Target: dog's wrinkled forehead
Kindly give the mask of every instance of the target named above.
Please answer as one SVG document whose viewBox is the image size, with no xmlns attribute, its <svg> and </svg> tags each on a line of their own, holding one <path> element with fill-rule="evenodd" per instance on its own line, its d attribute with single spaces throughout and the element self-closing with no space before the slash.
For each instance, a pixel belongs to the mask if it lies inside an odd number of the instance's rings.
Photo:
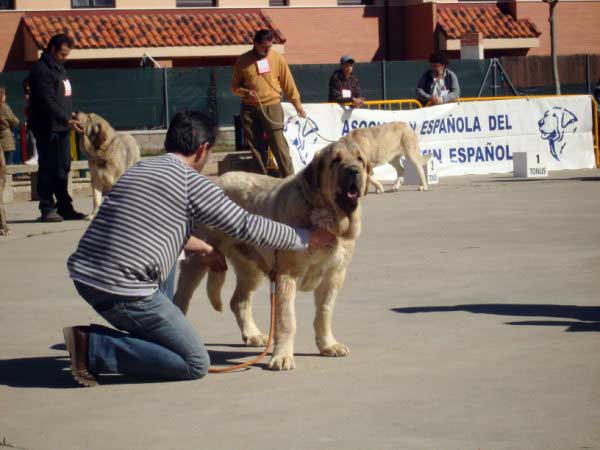
<svg viewBox="0 0 600 450">
<path fill-rule="evenodd" d="M 340 142 L 338 141 L 331 146 L 329 153 L 329 159 L 343 164 L 341 165 L 359 165 L 363 163 L 365 159 L 365 155 L 363 150 L 359 146 L 354 143 Z"/>
</svg>

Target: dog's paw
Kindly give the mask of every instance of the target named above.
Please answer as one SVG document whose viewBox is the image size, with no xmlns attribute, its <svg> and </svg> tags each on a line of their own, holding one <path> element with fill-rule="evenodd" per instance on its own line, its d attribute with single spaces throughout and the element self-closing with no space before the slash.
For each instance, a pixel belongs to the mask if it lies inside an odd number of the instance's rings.
<svg viewBox="0 0 600 450">
<path fill-rule="evenodd" d="M 267 367 L 271 370 L 282 371 L 294 369 L 295 367 L 294 356 L 286 356 L 282 355 L 280 356 L 273 356 L 269 362 Z"/>
<path fill-rule="evenodd" d="M 397 187 L 395 184 L 392 188 L 392 192 L 393 191 L 395 192 L 400 190 L 400 186 L 398 185 Z"/>
<path fill-rule="evenodd" d="M 377 194 L 381 194 L 385 192 L 386 191 L 382 188 L 377 188 L 376 191 Z"/>
<path fill-rule="evenodd" d="M 350 352 L 349 348 L 343 344 L 339 343 L 334 344 L 320 350 L 320 354 L 323 356 L 334 357 L 343 357 L 347 356 Z"/>
<path fill-rule="evenodd" d="M 86 216 L 86 220 L 91 221 L 94 219 L 95 215 L 96 214 L 89 214 Z"/>
<path fill-rule="evenodd" d="M 251 347 L 265 347 L 268 341 L 268 336 L 263 334 L 257 334 L 259 335 L 255 335 L 247 337 L 243 337 L 244 342 L 246 346 Z"/>
<path fill-rule="evenodd" d="M 6 236 L 11 234 L 10 229 L 6 228 L 7 229 L 0 229 L 0 236 Z"/>
<path fill-rule="evenodd" d="M 419 186 L 418 190 L 421 191 L 427 191 L 428 189 L 428 187 L 426 186 Z"/>
</svg>

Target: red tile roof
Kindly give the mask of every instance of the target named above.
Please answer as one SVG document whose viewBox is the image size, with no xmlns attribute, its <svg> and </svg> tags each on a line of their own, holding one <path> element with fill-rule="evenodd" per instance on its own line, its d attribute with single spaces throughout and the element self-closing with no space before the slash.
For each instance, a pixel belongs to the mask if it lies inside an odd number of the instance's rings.
<svg viewBox="0 0 600 450">
<path fill-rule="evenodd" d="M 539 37 L 541 33 L 534 23 L 527 19 L 521 19 L 517 20 L 509 14 L 503 13 L 496 5 L 447 7 L 438 4 L 437 13 L 437 22 L 448 39 L 460 39 L 463 34 L 467 32 L 481 32 L 484 39 L 515 38 L 534 38 Z"/>
<path fill-rule="evenodd" d="M 66 33 L 74 38 L 74 49 L 85 49 L 137 47 L 212 46 L 237 45 L 251 45 L 254 34 L 258 29 L 267 28 L 272 30 L 277 44 L 285 43 L 285 39 L 281 32 L 275 28 L 268 16 L 259 12 L 245 13 L 207 13 L 203 12 L 182 14 L 139 14 L 114 12 L 109 14 L 79 15 L 60 15 L 52 16 L 28 15 L 23 18 L 24 25 L 30 32 L 39 48 L 45 48 L 49 39 L 56 33 Z"/>
</svg>

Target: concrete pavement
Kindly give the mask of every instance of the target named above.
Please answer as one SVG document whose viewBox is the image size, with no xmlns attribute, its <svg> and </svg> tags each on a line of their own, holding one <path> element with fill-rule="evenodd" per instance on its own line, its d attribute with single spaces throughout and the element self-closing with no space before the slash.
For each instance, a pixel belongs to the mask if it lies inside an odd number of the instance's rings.
<svg viewBox="0 0 600 450">
<path fill-rule="evenodd" d="M 296 370 L 280 373 L 264 370 L 267 360 L 244 372 L 210 376 L 196 382 L 135 383 L 104 377 L 100 388 L 80 389 L 71 379 L 61 331 L 67 325 L 102 322 L 77 295 L 67 276 L 65 263 L 87 224 L 82 221 L 48 225 L 29 221 L 38 216 L 35 203 L 16 203 L 6 207 L 13 234 L 0 240 L 0 444 L 29 450 L 54 449 L 307 449 L 600 449 L 600 179 L 597 171 L 562 171 L 543 181 L 515 181 L 509 175 L 445 178 L 425 194 L 410 190 L 366 197 L 363 232 L 337 305 L 334 322 L 336 337 L 352 349 L 349 358 L 326 358 L 317 356 L 312 329 L 312 296 L 302 293 L 297 298 Z M 243 346 L 232 314 L 218 314 L 209 307 L 202 285 L 188 315 L 208 345 L 214 363 L 223 365 L 258 353 Z M 268 297 L 266 284 L 255 297 L 256 320 L 267 329 Z M 91 211 L 91 197 L 76 199 L 79 209 Z M 231 293 L 233 276 L 229 275 L 226 288 Z"/>
</svg>

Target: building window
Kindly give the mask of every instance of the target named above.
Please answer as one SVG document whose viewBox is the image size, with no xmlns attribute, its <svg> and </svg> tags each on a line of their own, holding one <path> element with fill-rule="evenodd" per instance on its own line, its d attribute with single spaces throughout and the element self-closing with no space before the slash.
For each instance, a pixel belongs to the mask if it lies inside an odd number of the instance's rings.
<svg viewBox="0 0 600 450">
<path fill-rule="evenodd" d="M 72 8 L 115 8 L 115 0 L 72 0 L 71 3 Z"/>
<path fill-rule="evenodd" d="M 269 6 L 271 7 L 284 6 L 288 6 L 288 0 L 269 0 Z"/>
<path fill-rule="evenodd" d="M 9 10 L 14 9 L 14 0 L 0 0 L 0 10 Z"/>
<path fill-rule="evenodd" d="M 339 6 L 352 6 L 369 5 L 373 5 L 373 0 L 337 0 L 338 7 Z"/>
<path fill-rule="evenodd" d="M 215 4 L 215 0 L 176 0 L 176 6 L 179 7 L 212 7 L 216 6 Z"/>
</svg>

